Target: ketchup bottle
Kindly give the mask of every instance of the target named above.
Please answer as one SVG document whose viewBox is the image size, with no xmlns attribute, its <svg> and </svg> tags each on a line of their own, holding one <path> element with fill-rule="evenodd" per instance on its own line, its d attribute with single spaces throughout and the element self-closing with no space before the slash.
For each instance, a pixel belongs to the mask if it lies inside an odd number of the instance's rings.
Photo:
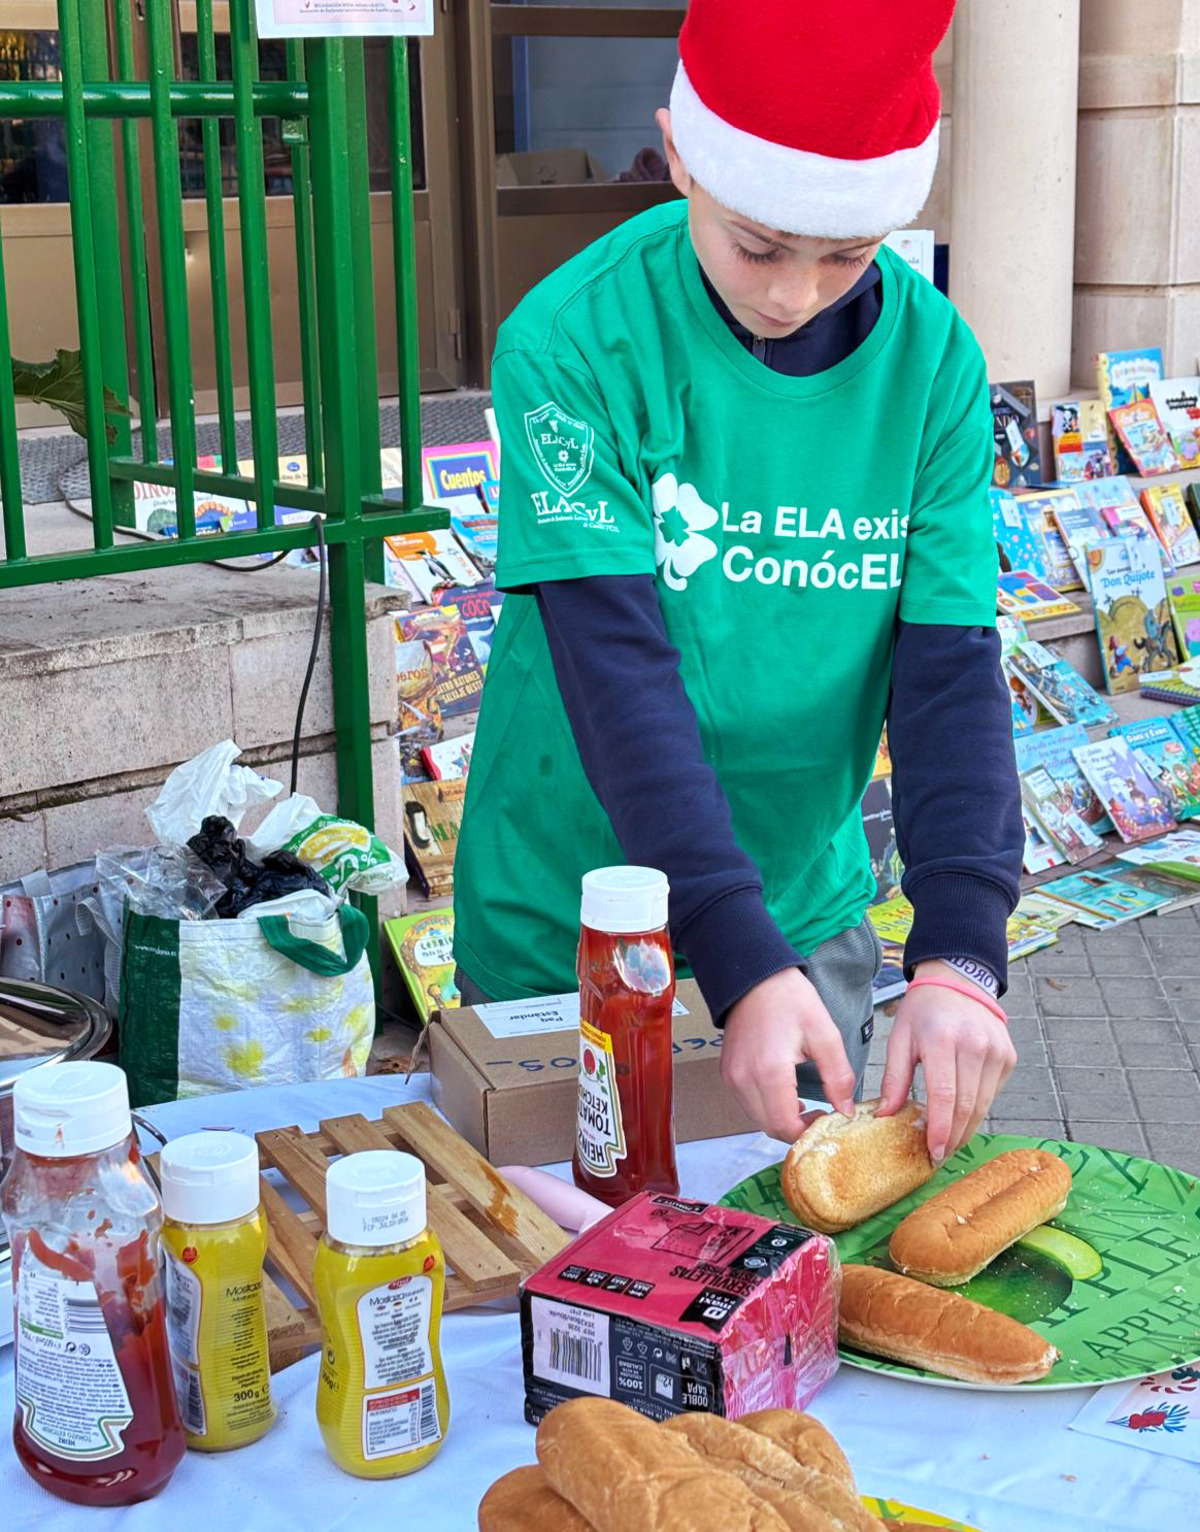
<svg viewBox="0 0 1200 1532">
<path fill-rule="evenodd" d="M 19 1461 L 35 1481 L 61 1498 L 83 1505 L 117 1507 L 148 1499 L 164 1487 L 184 1454 L 185 1440 L 176 1404 L 160 1275 L 161 1204 L 143 1169 L 132 1127 L 125 1075 L 117 1067 L 97 1062 L 70 1062 L 19 1076 L 13 1094 L 16 1149 L 0 1197 L 13 1254 L 16 1413 L 12 1437 Z"/>
<path fill-rule="evenodd" d="M 577 969 L 580 987 L 580 1062 L 576 1147 L 572 1165 L 575 1184 L 611 1206 L 618 1206 L 644 1189 L 678 1193 L 674 1140 L 672 1019 L 675 984 L 672 950 L 667 930 L 668 882 L 663 873 L 641 867 L 612 867 L 584 875 Z"/>
</svg>

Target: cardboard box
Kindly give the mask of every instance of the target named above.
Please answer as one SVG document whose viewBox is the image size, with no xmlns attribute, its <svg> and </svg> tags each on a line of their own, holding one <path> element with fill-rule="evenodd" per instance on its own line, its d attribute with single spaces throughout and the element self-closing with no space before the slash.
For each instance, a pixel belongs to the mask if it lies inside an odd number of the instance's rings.
<svg viewBox="0 0 1200 1532">
<path fill-rule="evenodd" d="M 606 182 L 611 179 L 602 165 L 590 152 L 580 149 L 567 148 L 554 150 L 507 153 L 499 156 L 496 162 L 496 184 L 500 188 L 545 185 L 572 185 L 591 182 Z"/>
<path fill-rule="evenodd" d="M 434 1101 L 457 1130 L 494 1164 L 546 1164 L 569 1160 L 574 1149 L 579 1058 L 577 1027 L 497 1037 L 471 1008 L 441 1011 L 428 1027 Z M 694 980 L 680 980 L 677 990 L 677 1013 L 674 1020 L 675 1067 L 674 1076 L 676 1140 L 680 1143 L 758 1130 L 720 1079 L 721 1034 L 713 1025 Z M 577 1015 L 577 1009 L 560 1008 L 563 1015 Z M 560 1002 L 546 1001 L 548 1011 Z"/>
</svg>

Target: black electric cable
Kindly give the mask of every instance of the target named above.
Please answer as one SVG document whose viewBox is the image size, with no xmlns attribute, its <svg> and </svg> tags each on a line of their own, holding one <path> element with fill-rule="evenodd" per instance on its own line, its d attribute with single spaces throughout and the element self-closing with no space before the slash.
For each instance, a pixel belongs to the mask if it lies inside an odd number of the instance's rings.
<svg viewBox="0 0 1200 1532">
<path fill-rule="evenodd" d="M 293 741 L 290 792 L 294 795 L 297 790 L 299 755 L 302 725 L 305 708 L 319 650 L 327 593 L 326 581 L 327 559 L 323 528 L 323 518 L 318 514 L 313 517 L 312 525 L 316 533 L 319 562 L 319 581 L 316 613 L 311 648 L 298 704 Z"/>
</svg>

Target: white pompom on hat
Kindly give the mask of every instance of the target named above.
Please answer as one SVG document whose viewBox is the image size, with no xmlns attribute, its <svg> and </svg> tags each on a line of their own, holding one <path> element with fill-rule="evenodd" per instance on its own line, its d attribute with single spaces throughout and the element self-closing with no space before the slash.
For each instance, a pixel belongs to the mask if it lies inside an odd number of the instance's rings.
<svg viewBox="0 0 1200 1532">
<path fill-rule="evenodd" d="M 691 0 L 680 36 L 680 60 L 670 99 L 674 143 L 691 176 L 722 205 L 778 231 L 833 238 L 880 235 L 911 222 L 927 200 L 937 162 L 940 98 L 932 58 L 953 17 L 954 0 L 847 0 L 819 5 L 800 0 Z"/>
</svg>

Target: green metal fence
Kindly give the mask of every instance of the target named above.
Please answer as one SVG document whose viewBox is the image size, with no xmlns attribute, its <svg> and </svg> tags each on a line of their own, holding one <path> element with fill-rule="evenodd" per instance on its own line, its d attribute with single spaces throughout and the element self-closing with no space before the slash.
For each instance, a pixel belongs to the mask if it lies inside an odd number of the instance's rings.
<svg viewBox="0 0 1200 1532">
<path fill-rule="evenodd" d="M 370 826 L 373 806 L 364 581 L 383 578 L 382 536 L 446 524 L 445 514 L 422 507 L 415 266 L 406 42 L 390 41 L 389 114 L 403 489 L 400 503 L 382 496 L 362 42 L 349 40 L 289 42 L 287 81 L 260 82 L 252 0 L 230 0 L 231 79 L 218 79 L 211 0 L 196 0 L 200 81 L 175 79 L 172 0 L 108 0 L 69 0 L 58 0 L 62 83 L 0 83 L 0 119 L 48 116 L 64 121 L 93 519 L 93 548 L 50 555 L 30 555 L 20 481 L 8 314 L 21 295 L 6 288 L 0 238 L 0 478 L 4 539 L 0 588 L 306 547 L 314 540 L 308 524 L 275 526 L 275 505 L 322 513 L 328 551 L 339 811 Z M 292 162 L 308 483 L 280 484 L 262 129 L 263 117 L 279 117 Z M 178 130 L 180 118 L 201 118 L 222 472 L 198 471 Z M 243 284 L 254 477 L 237 474 L 229 279 L 225 256 L 219 120 L 232 121 L 235 136 Z M 119 528 L 131 524 L 135 481 L 174 486 L 178 537 L 152 542 L 122 539 Z M 193 506 L 196 490 L 255 501 L 256 529 L 197 536 Z M 162 300 L 152 311 L 140 159 L 146 135 L 151 148 Z M 131 414 L 105 408 L 130 397 L 130 337 L 136 364 L 142 455 L 134 456 Z M 147 23 L 148 79 L 134 78 L 134 4 Z M 159 384 L 171 430 L 171 462 L 158 462 Z M 160 324 L 166 378 L 155 378 L 152 340 Z"/>
</svg>

